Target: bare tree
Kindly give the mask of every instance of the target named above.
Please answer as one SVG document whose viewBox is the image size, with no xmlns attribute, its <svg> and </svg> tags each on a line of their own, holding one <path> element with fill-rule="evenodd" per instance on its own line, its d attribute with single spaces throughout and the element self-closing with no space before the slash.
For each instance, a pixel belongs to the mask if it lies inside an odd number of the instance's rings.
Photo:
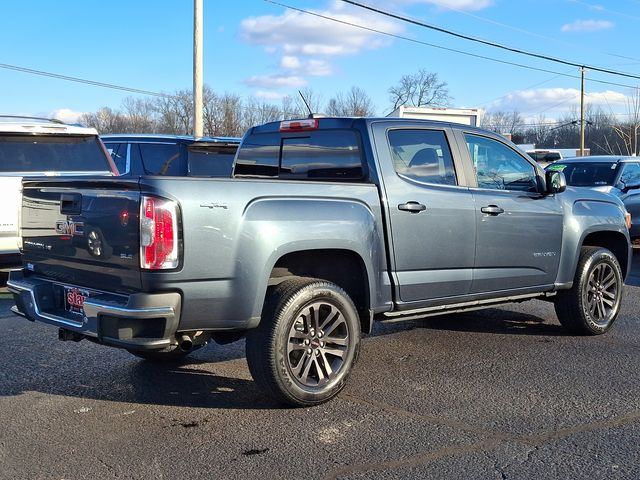
<svg viewBox="0 0 640 480">
<path fill-rule="evenodd" d="M 621 147 L 619 153 L 625 155 L 636 155 L 640 154 L 639 150 L 640 114 L 640 87 L 636 87 L 634 94 L 627 99 L 627 117 L 626 121 L 618 121 L 614 115 L 614 122 L 612 126 L 615 133 L 621 141 Z"/>
<path fill-rule="evenodd" d="M 447 87 L 447 83 L 439 79 L 438 74 L 422 69 L 416 73 L 402 76 L 398 84 L 388 89 L 390 101 L 394 110 L 402 105 L 417 107 L 424 106 L 446 106 L 450 104 L 452 98 Z"/>
<path fill-rule="evenodd" d="M 151 133 L 155 132 L 155 111 L 152 99 L 142 98 L 126 97 L 123 102 L 124 115 L 126 115 L 128 126 L 128 131 L 132 133 Z"/>
<path fill-rule="evenodd" d="M 483 116 L 481 122 L 482 127 L 500 134 L 509 134 L 513 136 L 522 132 L 524 122 L 521 115 L 516 111 L 509 112 L 503 111 L 496 111 L 494 112 L 486 112 Z"/>
<path fill-rule="evenodd" d="M 361 88 L 353 85 L 350 90 L 345 93 L 340 92 L 334 97 L 329 100 L 326 111 L 329 116 L 371 116 L 375 113 L 372 101 L 368 94 Z"/>
<path fill-rule="evenodd" d="M 103 107 L 94 113 L 86 113 L 82 115 L 81 122 L 86 125 L 95 128 L 100 134 L 113 133 L 123 133 L 129 131 L 129 125 L 126 117 L 119 112 L 108 107 Z"/>
<path fill-rule="evenodd" d="M 316 92 L 309 87 L 307 87 L 297 92 L 295 98 L 295 111 L 302 116 L 305 117 L 309 115 L 309 109 L 311 109 L 311 113 L 321 113 L 323 100 L 322 95 Z M 300 93 L 301 93 L 305 101 L 301 98 Z"/>
<path fill-rule="evenodd" d="M 154 107 L 159 116 L 159 127 L 160 133 L 177 134 L 192 134 L 192 123 L 193 114 L 192 95 L 190 90 L 180 90 L 170 97 L 158 97 L 154 103 Z"/>
</svg>

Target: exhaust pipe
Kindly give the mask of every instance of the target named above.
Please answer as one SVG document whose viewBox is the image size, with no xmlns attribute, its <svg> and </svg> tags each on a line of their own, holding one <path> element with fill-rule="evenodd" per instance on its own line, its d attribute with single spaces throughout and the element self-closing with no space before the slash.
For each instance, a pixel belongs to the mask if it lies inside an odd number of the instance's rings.
<svg viewBox="0 0 640 480">
<path fill-rule="evenodd" d="M 178 345 L 181 351 L 188 352 L 192 350 L 193 346 L 193 338 L 186 334 L 181 335 L 181 336 L 178 341 Z"/>
<path fill-rule="evenodd" d="M 84 339 L 84 335 L 61 328 L 59 328 L 58 333 L 58 339 L 61 341 L 69 341 L 78 342 Z"/>
</svg>

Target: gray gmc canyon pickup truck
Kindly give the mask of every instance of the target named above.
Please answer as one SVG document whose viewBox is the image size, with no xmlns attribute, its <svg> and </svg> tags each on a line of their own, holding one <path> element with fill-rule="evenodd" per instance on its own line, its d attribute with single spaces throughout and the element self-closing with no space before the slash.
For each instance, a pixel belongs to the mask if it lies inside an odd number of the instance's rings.
<svg viewBox="0 0 640 480">
<path fill-rule="evenodd" d="M 596 191 L 566 189 L 562 172 L 543 170 L 504 138 L 477 128 L 440 122 L 382 118 L 314 118 L 265 124 L 248 130 L 234 161 L 233 179 L 172 177 L 44 179 L 25 180 L 22 212 L 23 270 L 11 273 L 8 285 L 15 299 L 14 313 L 59 327 L 59 337 L 65 341 L 85 339 L 126 349 L 147 360 L 177 359 L 213 340 L 222 344 L 246 337 L 247 360 L 254 380 L 277 400 L 305 407 L 327 401 L 341 390 L 358 355 L 361 332 L 370 333 L 373 320 L 394 321 L 462 311 L 535 298 L 553 300 L 560 323 L 576 334 L 602 334 L 610 328 L 618 313 L 630 260 L 629 217 L 619 199 Z"/>
</svg>

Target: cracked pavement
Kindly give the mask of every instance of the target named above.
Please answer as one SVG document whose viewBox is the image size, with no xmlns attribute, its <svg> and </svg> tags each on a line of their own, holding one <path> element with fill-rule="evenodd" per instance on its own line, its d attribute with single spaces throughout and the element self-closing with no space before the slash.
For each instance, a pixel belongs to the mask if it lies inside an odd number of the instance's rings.
<svg viewBox="0 0 640 480">
<path fill-rule="evenodd" d="M 217 478 L 397 479 L 401 478 L 578 479 L 640 479 L 640 288 L 628 285 L 619 319 L 611 332 L 601 337 L 577 337 L 564 334 L 549 303 L 536 301 L 470 313 L 376 326 L 374 334 L 364 338 L 360 359 L 343 393 L 331 403 L 309 409 L 283 409 L 264 398 L 251 380 L 244 357 L 244 342 L 223 346 L 213 345 L 194 353 L 189 363 L 173 368 L 153 366 L 123 351 L 87 343 L 58 342 L 55 328 L 29 322 L 10 313 L 11 300 L 0 296 L 0 348 L 3 353 L 0 383 L 0 479 L 170 478 L 178 475 L 204 479 Z M 640 285 L 640 278 L 632 277 L 630 284 Z"/>
</svg>

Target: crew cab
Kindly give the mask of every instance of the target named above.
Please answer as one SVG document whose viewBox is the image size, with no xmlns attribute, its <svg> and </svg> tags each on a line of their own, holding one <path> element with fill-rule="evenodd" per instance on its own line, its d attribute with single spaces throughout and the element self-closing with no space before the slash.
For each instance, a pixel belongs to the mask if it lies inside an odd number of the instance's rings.
<svg viewBox="0 0 640 480">
<path fill-rule="evenodd" d="M 235 158 L 232 179 L 175 177 L 43 179 L 25 181 L 22 217 L 24 268 L 10 275 L 8 286 L 15 298 L 15 314 L 58 327 L 61 340 L 88 340 L 125 349 L 150 361 L 177 360 L 212 340 L 224 344 L 246 336 L 247 360 L 253 378 L 268 393 L 281 402 L 297 406 L 314 405 L 329 400 L 341 390 L 358 355 L 361 333 L 370 333 L 374 321 L 400 321 L 539 298 L 554 302 L 559 321 L 573 333 L 595 335 L 609 331 L 618 314 L 630 260 L 629 217 L 620 199 L 597 191 L 567 189 L 562 171 L 546 171 L 502 136 L 472 126 L 421 120 L 381 118 L 312 118 L 264 124 L 247 130 Z"/>
</svg>

